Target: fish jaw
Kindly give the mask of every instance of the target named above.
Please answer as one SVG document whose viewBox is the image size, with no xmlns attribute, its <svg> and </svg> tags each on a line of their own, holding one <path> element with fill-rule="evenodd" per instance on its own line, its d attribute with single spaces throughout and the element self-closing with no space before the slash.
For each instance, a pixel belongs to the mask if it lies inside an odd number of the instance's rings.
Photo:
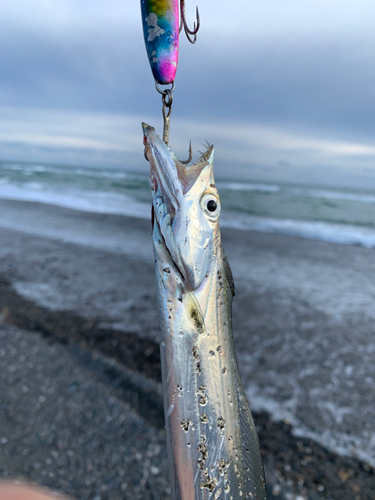
<svg viewBox="0 0 375 500">
<path fill-rule="evenodd" d="M 164 257 L 167 261 L 169 256 L 188 291 L 197 290 L 209 273 L 212 262 L 217 255 L 220 244 L 219 220 L 220 210 L 220 200 L 215 186 L 213 174 L 213 149 L 211 145 L 196 163 L 188 167 L 181 164 L 175 154 L 157 135 L 152 127 L 143 123 L 145 155 L 151 165 L 150 184 L 153 199 L 154 217 L 154 224 L 158 225 L 165 247 Z M 214 203 L 217 209 L 213 211 L 208 210 L 209 202 Z M 160 256 L 160 238 L 158 237 L 158 250 Z"/>
<path fill-rule="evenodd" d="M 153 228 L 154 250 L 157 248 L 158 258 L 162 260 L 164 264 L 173 269 L 175 273 L 182 282 L 186 282 L 186 276 L 184 269 L 176 243 L 173 231 L 173 222 L 175 215 L 178 211 L 182 200 L 182 186 L 180 182 L 174 160 L 170 149 L 157 135 L 154 128 L 142 122 L 143 133 L 144 135 L 145 157 L 150 163 L 151 170 L 149 179 L 152 196 L 153 210 Z M 155 230 L 155 225 L 158 230 Z"/>
<path fill-rule="evenodd" d="M 145 155 L 151 165 L 150 186 L 159 196 L 163 196 L 169 205 L 169 211 L 176 211 L 181 203 L 182 191 L 182 186 L 178 176 L 177 170 L 171 154 L 170 148 L 162 141 L 155 132 L 154 128 L 142 122 L 144 137 Z"/>
</svg>

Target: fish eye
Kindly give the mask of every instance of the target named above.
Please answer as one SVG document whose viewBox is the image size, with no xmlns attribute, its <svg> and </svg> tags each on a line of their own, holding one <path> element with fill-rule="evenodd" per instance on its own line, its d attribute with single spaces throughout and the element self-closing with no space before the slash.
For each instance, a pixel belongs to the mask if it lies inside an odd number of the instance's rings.
<svg viewBox="0 0 375 500">
<path fill-rule="evenodd" d="M 214 200 L 209 200 L 206 205 L 209 212 L 215 212 L 217 209 L 217 202 Z"/>
<path fill-rule="evenodd" d="M 220 212 L 220 203 L 217 197 L 211 194 L 207 194 L 202 197 L 201 202 L 201 206 L 203 210 L 207 216 L 212 219 L 216 219 L 219 216 Z"/>
</svg>

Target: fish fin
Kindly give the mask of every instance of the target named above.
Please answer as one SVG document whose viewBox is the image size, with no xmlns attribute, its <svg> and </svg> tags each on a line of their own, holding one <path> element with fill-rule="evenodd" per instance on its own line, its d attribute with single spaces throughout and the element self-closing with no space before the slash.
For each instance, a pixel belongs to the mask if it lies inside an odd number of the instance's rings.
<svg viewBox="0 0 375 500">
<path fill-rule="evenodd" d="M 233 276 L 229 262 L 223 247 L 221 247 L 222 257 L 223 257 L 224 269 L 227 282 L 231 291 L 232 297 L 236 296 L 235 295 L 235 288 Z"/>
<path fill-rule="evenodd" d="M 204 318 L 200 305 L 197 299 L 194 294 L 195 293 L 190 292 L 186 292 L 183 298 L 183 301 L 185 304 L 189 314 L 189 317 L 194 326 L 196 330 L 199 334 L 204 334 L 206 330 Z"/>
<path fill-rule="evenodd" d="M 236 391 L 238 407 L 238 413 L 240 428 L 242 456 L 244 475 L 245 494 L 243 498 L 253 498 L 257 500 L 266 500 L 265 478 L 259 443 L 255 426 L 246 396 L 239 372 L 236 360 L 234 360 L 234 379 Z"/>
</svg>

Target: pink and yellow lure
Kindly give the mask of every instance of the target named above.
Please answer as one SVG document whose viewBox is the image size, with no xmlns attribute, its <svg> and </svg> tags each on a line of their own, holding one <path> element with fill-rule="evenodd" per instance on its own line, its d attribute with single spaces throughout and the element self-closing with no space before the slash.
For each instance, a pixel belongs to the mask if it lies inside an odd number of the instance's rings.
<svg viewBox="0 0 375 500">
<path fill-rule="evenodd" d="M 179 4 L 178 0 L 141 0 L 141 6 L 144 37 L 148 57 L 153 75 L 156 82 L 160 84 L 169 84 L 174 81 L 178 63 L 179 43 Z"/>
</svg>

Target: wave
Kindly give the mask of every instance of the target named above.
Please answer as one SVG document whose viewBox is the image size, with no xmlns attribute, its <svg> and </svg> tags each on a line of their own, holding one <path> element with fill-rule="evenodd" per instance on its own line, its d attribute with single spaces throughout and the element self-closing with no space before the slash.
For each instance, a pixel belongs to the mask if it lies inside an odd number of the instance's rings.
<svg viewBox="0 0 375 500">
<path fill-rule="evenodd" d="M 63 174 L 66 176 L 71 176 L 71 180 L 74 181 L 77 176 L 88 177 L 114 179 L 140 179 L 144 180 L 146 176 L 139 174 L 139 175 L 126 172 L 120 169 L 104 169 L 97 168 L 64 166 L 52 165 L 24 164 L 16 163 L 0 163 L 0 170 L 18 172 L 24 175 L 37 174 L 43 173 L 47 174 L 58 175 Z"/>
<path fill-rule="evenodd" d="M 45 172 L 49 170 L 46 166 L 42 165 L 25 164 L 7 163 L 1 163 L 0 168 L 3 170 L 17 171 L 34 172 Z"/>
<path fill-rule="evenodd" d="M 258 387 L 254 384 L 248 384 L 246 388 L 246 393 L 251 405 L 252 411 L 267 411 L 275 421 L 288 421 L 292 426 L 292 431 L 294 435 L 298 437 L 309 438 L 336 453 L 347 457 L 355 456 L 361 460 L 375 468 L 374 447 L 374 440 L 363 438 L 346 433 L 341 432 L 335 429 L 329 429 L 320 428 L 313 430 L 305 425 L 296 415 L 295 405 L 296 401 L 293 400 L 283 405 L 271 398 L 259 393 Z M 326 403 L 322 401 L 319 406 L 329 406 L 331 412 L 336 418 L 340 418 L 343 414 L 348 413 L 348 410 L 335 405 L 334 403 Z"/>
<path fill-rule="evenodd" d="M 339 191 L 335 191 L 324 189 L 286 186 L 282 185 L 239 182 L 218 182 L 216 186 L 220 189 L 230 191 L 256 192 L 263 193 L 283 193 L 287 195 L 292 195 L 311 198 L 321 198 L 326 199 L 358 202 L 363 203 L 375 203 L 375 195 L 363 193 L 354 193 Z"/>
<path fill-rule="evenodd" d="M 20 186 L 0 184 L 0 198 L 3 199 L 35 202 L 58 206 L 80 211 L 88 212 L 113 214 L 148 219 L 150 218 L 150 204 L 139 202 L 124 194 L 110 192 L 71 190 L 67 192 L 55 190 L 43 190 L 44 185 L 37 183 L 26 183 Z"/>
<path fill-rule="evenodd" d="M 276 192 L 280 191 L 280 187 L 276 185 L 261 184 L 253 183 L 249 183 L 243 182 L 245 183 L 233 182 L 218 182 L 216 186 L 220 189 L 224 189 L 234 191 L 251 191 L 269 193 Z"/>
<path fill-rule="evenodd" d="M 47 185 L 37 182 L 22 183 L 16 184 L 7 182 L 4 177 L 0 183 L 0 198 L 5 199 L 36 202 L 59 206 L 80 211 L 114 214 L 149 219 L 150 215 L 150 203 L 145 203 L 125 194 L 111 191 L 97 191 L 74 188 L 65 189 L 54 189 Z M 360 226 L 323 222 L 273 218 L 250 215 L 244 213 L 226 211 L 221 218 L 221 227 L 229 228 L 247 231 L 254 231 L 266 233 L 275 233 L 341 244 L 357 245 L 369 248 L 375 248 L 375 230 Z"/>
<path fill-rule="evenodd" d="M 300 186 L 293 186 L 252 182 L 242 182 L 218 181 L 217 186 L 220 190 L 249 192 L 270 194 L 274 193 L 289 196 L 295 196 L 309 198 L 316 198 L 332 200 L 375 204 L 375 195 L 371 193 L 351 192 Z M 12 171 L 21 175 L 28 176 L 41 174 L 50 175 L 52 180 L 54 176 L 63 174 L 73 184 L 79 177 L 84 178 L 103 179 L 126 180 L 124 179 L 146 181 L 146 175 L 127 172 L 120 169 L 108 169 L 51 165 L 29 164 L 6 162 L 0 164 L 0 170 L 8 171 L 10 176 Z"/>
<path fill-rule="evenodd" d="M 310 239 L 320 240 L 333 243 L 356 245 L 362 246 L 368 248 L 375 248 L 375 231 L 364 227 L 340 224 L 334 224 L 322 222 L 314 222 L 294 220 L 268 218 L 264 217 L 250 216 L 236 212 L 228 213 L 228 212 L 221 217 L 221 227 L 243 230 L 249 230 L 267 233 L 276 233 Z"/>
<path fill-rule="evenodd" d="M 293 194 L 301 196 L 327 199 L 347 201 L 351 201 L 365 203 L 375 203 L 375 195 L 358 193 L 341 192 L 335 191 L 316 189 L 312 189 L 294 188 L 290 190 Z"/>
<path fill-rule="evenodd" d="M 75 173 L 81 176 L 90 177 L 96 177 L 110 179 L 130 179 L 134 177 L 128 173 L 121 171 L 112 171 L 92 170 L 80 168 L 75 170 Z"/>
</svg>

